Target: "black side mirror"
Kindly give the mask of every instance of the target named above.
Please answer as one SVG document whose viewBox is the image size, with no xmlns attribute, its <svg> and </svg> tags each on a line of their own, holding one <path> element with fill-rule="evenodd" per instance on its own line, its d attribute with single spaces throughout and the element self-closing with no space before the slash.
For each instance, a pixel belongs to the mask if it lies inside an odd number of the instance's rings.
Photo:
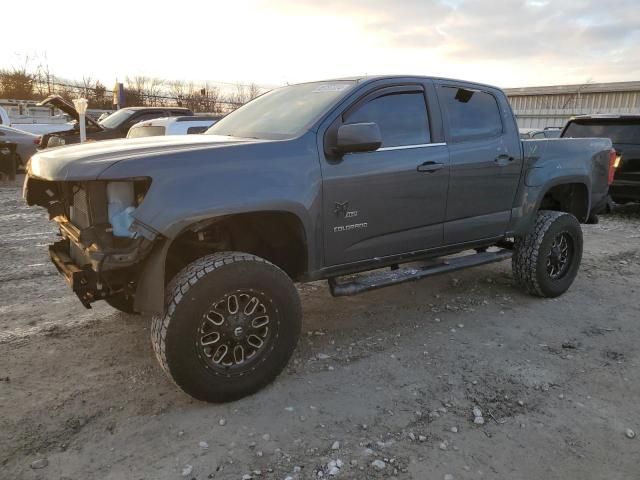
<svg viewBox="0 0 640 480">
<path fill-rule="evenodd" d="M 382 139 L 379 127 L 376 123 L 371 122 L 369 123 L 357 123 L 341 125 L 338 130 L 335 150 L 339 153 L 343 154 L 347 153 L 368 152 L 377 150 L 382 145 Z"/>
</svg>

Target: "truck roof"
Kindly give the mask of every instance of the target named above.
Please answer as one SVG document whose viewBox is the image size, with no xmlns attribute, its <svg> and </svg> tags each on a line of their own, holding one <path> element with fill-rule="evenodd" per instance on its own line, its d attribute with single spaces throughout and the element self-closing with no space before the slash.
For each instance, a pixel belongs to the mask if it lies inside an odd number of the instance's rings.
<svg viewBox="0 0 640 480">
<path fill-rule="evenodd" d="M 163 111 L 166 110 L 172 110 L 176 111 L 178 110 L 186 112 L 192 111 L 188 108 L 184 107 L 173 107 L 175 106 L 168 107 L 164 107 L 142 106 L 135 106 L 133 107 L 124 107 L 120 109 L 122 110 L 126 109 L 127 110 L 152 110 L 150 111 L 157 110 Z"/>
<path fill-rule="evenodd" d="M 500 89 L 500 87 L 466 80 L 432 76 L 416 75 L 409 75 L 411 74 L 403 75 L 396 74 L 392 75 L 385 75 L 357 76 L 336 78 L 323 80 L 324 82 L 337 81 L 355 81 L 359 83 L 366 83 L 379 80 L 390 79 L 425 79 L 467 84 L 480 87 L 496 89 Z M 304 82 L 307 83 L 319 83 L 316 81 L 312 82 Z"/>
<path fill-rule="evenodd" d="M 635 114 L 628 113 L 624 114 L 596 114 L 580 115 L 572 117 L 569 121 L 580 120 L 635 120 L 640 120 L 640 114 Z"/>
</svg>

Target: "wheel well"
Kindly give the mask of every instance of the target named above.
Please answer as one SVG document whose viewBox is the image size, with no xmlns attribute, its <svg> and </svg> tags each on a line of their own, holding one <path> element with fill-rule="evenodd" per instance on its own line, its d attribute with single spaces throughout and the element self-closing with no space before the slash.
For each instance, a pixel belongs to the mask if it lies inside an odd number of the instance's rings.
<svg viewBox="0 0 640 480">
<path fill-rule="evenodd" d="M 307 270 L 307 257 L 306 238 L 302 224 L 295 215 L 285 212 L 255 212 L 218 217 L 198 222 L 185 230 L 174 239 L 168 250 L 165 266 L 165 285 L 184 267 L 195 260 L 209 254 L 221 251 L 236 251 L 248 253 L 264 258 L 282 269 L 294 280 L 299 279 Z"/>
<path fill-rule="evenodd" d="M 538 209 L 545 210 L 549 210 L 560 211 L 573 214 L 580 222 L 585 222 L 589 215 L 589 196 L 587 187 L 581 183 L 557 185 L 546 192 Z"/>
</svg>

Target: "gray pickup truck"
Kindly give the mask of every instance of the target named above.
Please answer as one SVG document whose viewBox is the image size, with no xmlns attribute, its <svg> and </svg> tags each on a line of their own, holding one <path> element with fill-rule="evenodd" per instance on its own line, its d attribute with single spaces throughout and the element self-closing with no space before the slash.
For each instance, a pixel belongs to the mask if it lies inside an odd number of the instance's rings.
<svg viewBox="0 0 640 480">
<path fill-rule="evenodd" d="M 52 149 L 33 156 L 23 190 L 27 203 L 45 207 L 59 226 L 62 239 L 50 247 L 50 257 L 85 306 L 102 299 L 122 312 L 152 314 L 152 343 L 161 366 L 176 385 L 195 398 L 213 402 L 228 401 L 254 392 L 272 381 L 286 365 L 296 345 L 301 326 L 301 305 L 294 283 L 326 279 L 333 296 L 350 295 L 442 273 L 511 258 L 515 282 L 533 295 L 555 297 L 569 289 L 579 269 L 583 244 L 580 223 L 605 202 L 615 156 L 609 139 L 520 140 L 515 119 L 503 91 L 490 86 L 448 79 L 403 76 L 343 79 L 287 86 L 262 95 L 219 121 L 204 134 L 107 141 Z"/>
</svg>

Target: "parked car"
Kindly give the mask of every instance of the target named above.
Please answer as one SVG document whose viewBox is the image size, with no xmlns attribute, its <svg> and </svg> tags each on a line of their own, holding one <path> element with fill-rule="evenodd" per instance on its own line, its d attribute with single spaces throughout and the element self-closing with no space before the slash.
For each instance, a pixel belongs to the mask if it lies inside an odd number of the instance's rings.
<svg viewBox="0 0 640 480">
<path fill-rule="evenodd" d="M 38 135 L 54 132 L 73 129 L 73 124 L 68 122 L 48 123 L 43 123 L 35 122 L 36 118 L 32 118 L 33 122 L 26 123 L 27 119 L 21 119 L 16 122 L 12 122 L 7 111 L 0 105 L 0 125 L 5 126 L 11 126 L 20 130 Z M 59 120 L 64 120 L 60 117 L 55 117 Z"/>
<path fill-rule="evenodd" d="M 87 140 L 94 141 L 121 138 L 125 138 L 131 126 L 141 121 L 170 116 L 189 116 L 194 114 L 190 109 L 179 107 L 127 107 L 116 111 L 98 122 L 86 116 L 86 128 Z M 80 137 L 78 124 L 79 115 L 75 107 L 58 95 L 50 95 L 38 105 L 52 105 L 71 116 L 76 122 L 73 129 L 44 135 L 40 145 L 42 149 L 70 144 L 79 143 Z"/>
<path fill-rule="evenodd" d="M 41 136 L 11 127 L 0 125 L 0 141 L 10 142 L 16 144 L 16 169 L 19 170 L 25 167 L 28 161 L 36 151 L 41 139 Z"/>
<path fill-rule="evenodd" d="M 547 128 L 543 129 L 527 128 L 520 128 L 519 131 L 521 139 L 534 139 L 555 138 L 559 138 L 562 130 L 559 128 Z"/>
<path fill-rule="evenodd" d="M 610 190 L 611 199 L 618 203 L 625 203 L 631 201 L 640 202 L 640 115 L 625 114 L 627 115 L 586 115 L 573 118 L 568 122 L 562 133 L 562 137 L 569 138 L 603 137 L 610 138 L 617 153 L 615 164 L 615 174 Z"/>
<path fill-rule="evenodd" d="M 127 134 L 127 138 L 136 138 L 152 136 L 191 134 L 198 134 L 204 132 L 223 116 L 199 116 L 166 117 L 140 122 L 132 126 Z"/>
<path fill-rule="evenodd" d="M 193 397 L 207 401 L 228 401 L 253 393 L 272 381 L 285 367 L 297 343 L 301 327 L 301 305 L 294 283 L 327 279 L 333 296 L 351 295 L 451 271 L 511 258 L 516 284 L 539 297 L 558 297 L 571 286 L 579 269 L 583 247 L 581 226 L 592 208 L 604 204 L 615 157 L 610 139 L 519 140 L 517 125 L 505 94 L 496 87 L 456 80 L 405 76 L 359 78 L 290 85 L 264 94 L 221 119 L 203 135 L 153 137 L 85 144 L 41 152 L 33 156 L 24 189 L 27 204 L 44 206 L 59 226 L 62 238 L 50 247 L 51 259 L 85 306 L 102 299 L 121 311 L 152 313 L 151 341 L 162 368 L 175 384 Z M 431 261 L 419 267 L 398 268 L 398 264 L 427 259 Z M 437 258 L 466 251 L 467 255 Z"/>
</svg>

